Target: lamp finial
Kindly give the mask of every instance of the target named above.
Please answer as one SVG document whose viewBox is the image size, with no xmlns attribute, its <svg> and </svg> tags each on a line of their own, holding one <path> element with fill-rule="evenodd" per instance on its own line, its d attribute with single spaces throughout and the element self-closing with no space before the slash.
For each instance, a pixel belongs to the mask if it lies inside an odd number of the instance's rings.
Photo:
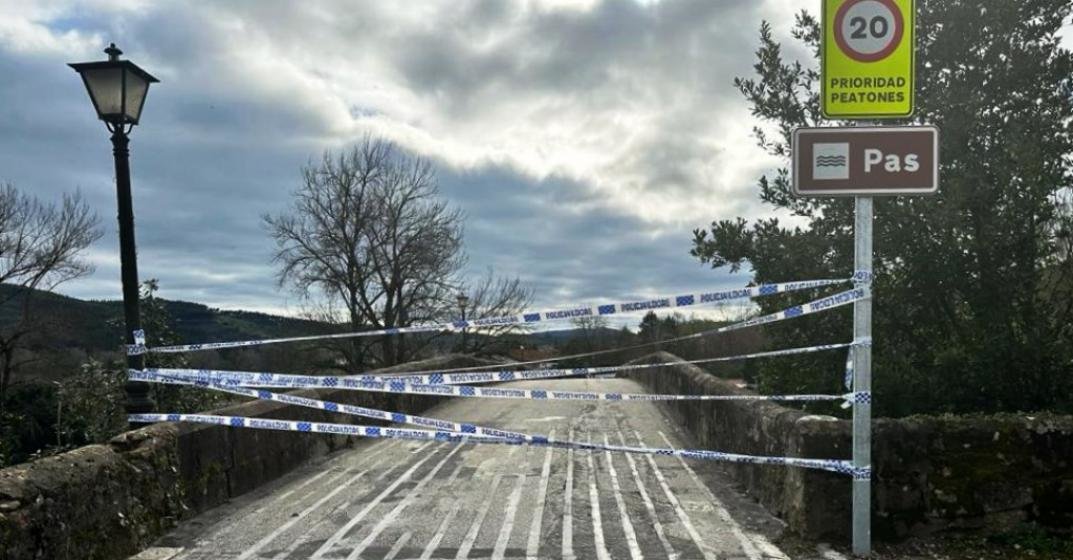
<svg viewBox="0 0 1073 560">
<path fill-rule="evenodd" d="M 109 47 L 103 51 L 109 56 L 109 61 L 118 61 L 122 51 L 116 47 L 115 43 L 110 43 Z"/>
</svg>

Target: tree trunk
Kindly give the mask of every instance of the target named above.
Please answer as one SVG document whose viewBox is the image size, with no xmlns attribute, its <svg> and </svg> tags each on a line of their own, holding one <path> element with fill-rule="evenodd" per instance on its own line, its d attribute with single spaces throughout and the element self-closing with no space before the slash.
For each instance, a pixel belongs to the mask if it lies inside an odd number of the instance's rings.
<svg viewBox="0 0 1073 560">
<path fill-rule="evenodd" d="M 13 349 L 6 346 L 0 352 L 0 360 L 2 360 L 2 365 L 0 365 L 0 416 L 6 410 L 6 398 L 13 373 Z"/>
</svg>

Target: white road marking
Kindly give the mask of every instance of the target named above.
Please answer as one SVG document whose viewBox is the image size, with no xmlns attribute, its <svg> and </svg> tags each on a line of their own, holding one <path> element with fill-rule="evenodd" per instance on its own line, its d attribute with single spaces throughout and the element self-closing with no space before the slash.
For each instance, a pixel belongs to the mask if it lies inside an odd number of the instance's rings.
<svg viewBox="0 0 1073 560">
<path fill-rule="evenodd" d="M 566 419 L 566 417 L 562 416 L 546 416 L 548 417 L 526 419 L 525 422 L 553 422 Z"/>
<path fill-rule="evenodd" d="M 631 558 L 637 560 L 643 558 L 643 554 L 638 543 L 634 528 L 628 514 L 617 473 L 613 465 L 612 454 L 609 450 L 604 450 L 608 471 L 609 471 L 616 502 L 620 515 L 620 519 L 625 535 Z M 610 445 L 606 433 L 603 437 L 605 445 Z"/>
<path fill-rule="evenodd" d="M 273 494 L 273 501 L 255 510 L 252 515 L 258 514 L 265 510 L 275 506 L 280 503 L 295 492 L 301 489 L 322 476 L 331 472 L 330 466 L 326 464 L 321 466 L 324 470 L 319 474 L 307 479 L 297 486 L 288 491 L 278 495 Z M 395 439 L 378 446 L 375 443 L 369 446 L 369 450 L 359 460 L 356 465 L 348 468 L 344 466 L 344 471 L 349 470 L 353 470 L 369 461 L 371 458 L 378 457 L 383 453 L 398 445 L 401 440 Z M 377 449 L 375 456 L 372 452 L 372 447 L 383 447 L 383 449 Z M 339 461 L 331 461 L 334 463 Z"/>
<path fill-rule="evenodd" d="M 429 560 L 443 538 L 447 528 L 458 512 L 462 504 L 461 501 L 456 501 L 448 512 L 441 523 L 432 539 L 429 542 L 423 552 L 419 560 Z"/>
<path fill-rule="evenodd" d="M 573 517 L 572 515 L 574 462 L 573 464 L 574 449 L 570 448 L 567 452 L 567 468 L 564 497 L 562 529 L 562 557 L 567 560 L 573 560 L 575 557 L 573 549 Z M 574 429 L 571 427 L 568 434 L 568 440 L 573 442 L 574 434 Z"/>
<path fill-rule="evenodd" d="M 296 538 L 286 547 L 275 556 L 271 560 L 283 560 L 291 556 L 296 549 L 308 542 L 309 531 L 305 532 Z M 333 516 L 341 510 L 346 514 L 346 510 L 353 503 L 344 501 L 336 506 L 328 513 L 327 517 Z M 397 462 L 385 470 L 376 479 L 378 482 L 397 470 L 403 463 Z M 382 455 L 373 466 L 368 469 L 370 471 L 376 466 L 388 459 L 389 455 Z"/>
<path fill-rule="evenodd" d="M 382 532 L 395 523 L 401 513 L 419 496 L 422 489 L 434 477 L 453 455 L 459 452 L 464 447 L 456 444 L 453 449 L 422 478 L 393 509 L 383 516 L 356 548 L 347 556 L 347 560 L 353 560 L 359 557 L 376 539 Z"/>
<path fill-rule="evenodd" d="M 413 473 L 422 465 L 436 455 L 444 445 L 442 445 L 428 453 L 421 459 L 415 463 L 371 501 L 367 503 L 366 507 L 353 517 L 341 528 L 337 531 L 319 548 L 315 551 L 311 558 L 316 559 L 320 558 L 349 533 L 351 529 L 363 520 L 372 510 L 397 489 L 400 485 L 409 480 Z M 347 504 L 348 508 L 352 502 Z"/>
<path fill-rule="evenodd" d="M 628 453 L 624 453 L 630 467 L 632 475 L 655 531 L 659 540 L 669 559 L 674 560 L 680 557 L 680 553 L 675 550 L 667 538 L 662 525 L 658 518 L 654 504 L 649 495 L 638 470 L 634 457 Z M 621 430 L 617 430 L 620 442 L 624 446 L 628 445 L 623 433 Z"/>
<path fill-rule="evenodd" d="M 347 488 L 352 484 L 365 475 L 372 467 L 360 472 L 303 510 L 297 515 L 291 518 L 285 523 L 275 529 L 241 554 L 235 560 L 245 560 L 252 557 L 261 549 L 272 542 L 282 533 L 296 524 L 314 511 L 318 510 L 325 503 L 333 497 Z"/>
<path fill-rule="evenodd" d="M 326 475 L 335 474 L 319 488 L 334 489 L 334 483 L 340 479 L 355 472 L 373 459 L 383 457 L 379 455 L 364 454 L 351 465 L 343 465 L 343 470 L 339 472 L 333 470 L 342 459 L 348 458 L 348 456 L 337 457 L 318 467 L 324 469 L 319 473 L 302 481 L 302 483 L 277 497 L 273 494 L 273 500 L 262 500 L 266 503 L 248 514 L 242 514 L 222 527 L 213 529 L 211 534 L 202 539 L 198 539 L 199 546 L 207 545 L 222 535 L 226 538 L 241 524 L 248 523 L 251 517 L 258 515 L 269 509 L 278 508 L 282 500 Z M 310 491 L 296 498 L 293 502 L 300 502 L 313 495 L 315 491 Z M 384 445 L 385 450 L 397 444 L 400 440 L 393 440 Z M 381 460 L 380 458 L 374 466 L 378 465 Z"/>
<path fill-rule="evenodd" d="M 392 473 L 394 469 L 402 463 L 400 462 L 395 465 L 391 468 L 380 474 L 376 479 L 377 481 L 381 481 L 385 479 Z M 409 453 L 414 454 L 423 451 L 434 443 L 430 441 L 425 443 L 421 445 L 415 449 L 411 449 Z"/>
<path fill-rule="evenodd" d="M 657 479 L 665 495 L 679 519 L 698 548 L 704 556 L 706 560 L 718 560 L 717 556 L 703 540 L 692 523 L 688 515 L 682 507 L 677 497 L 673 492 L 659 468 L 656 462 L 651 455 L 646 454 L 644 456 Z M 645 446 L 640 433 L 634 430 L 639 446 Z"/>
<path fill-rule="evenodd" d="M 540 536 L 542 524 L 542 519 L 547 499 L 547 492 L 549 484 L 552 455 L 553 448 L 549 446 L 546 450 L 539 483 L 537 491 L 537 502 L 535 507 L 527 541 L 526 554 L 527 558 L 536 558 L 539 553 Z M 549 438 L 553 438 L 555 432 L 553 428 L 548 434 Z"/>
<path fill-rule="evenodd" d="M 293 551 L 306 542 L 305 534 L 301 534 L 288 546 L 283 550 L 273 557 L 273 560 L 281 560 L 289 556 Z M 380 465 L 388 459 L 388 455 L 379 455 L 366 471 L 370 472 Z M 342 477 L 336 477 L 328 481 L 325 487 L 334 488 L 333 484 Z M 386 470 L 387 473 L 393 472 L 399 465 L 395 464 Z M 338 509 L 344 507 L 348 504 L 345 502 L 333 508 L 333 512 Z M 364 458 L 359 463 L 363 463 L 368 460 Z"/>
<path fill-rule="evenodd" d="M 586 456 L 588 471 L 589 494 L 590 502 L 590 509 L 593 526 L 593 534 L 596 546 L 596 555 L 599 560 L 611 560 L 611 556 L 606 546 L 606 541 L 602 526 L 602 517 L 599 502 L 599 498 L 596 480 L 596 471 L 592 455 L 593 451 L 587 451 Z M 587 436 L 587 441 L 591 443 L 591 436 Z"/>
<path fill-rule="evenodd" d="M 135 556 L 131 556 L 128 560 L 171 560 L 176 557 L 177 554 L 181 553 L 184 549 L 180 547 L 152 547 L 144 550 Z"/>
<path fill-rule="evenodd" d="M 260 507 L 247 515 L 237 516 L 229 522 L 218 528 L 213 529 L 210 535 L 198 539 L 198 546 L 207 545 L 220 536 L 226 536 L 239 527 L 243 523 L 248 523 L 251 517 L 258 515 L 269 508 L 271 504 L 278 508 L 278 504 L 269 500 L 264 500 L 267 504 Z M 353 473 L 353 469 L 349 469 L 341 472 L 334 472 L 335 476 L 328 480 L 323 488 L 333 488 L 332 484 L 337 480 Z M 303 487 L 312 482 L 328 474 L 333 474 L 332 470 L 324 470 L 319 474 L 304 482 L 299 488 Z M 299 502 L 313 494 L 311 492 L 297 498 L 295 501 Z"/>
<path fill-rule="evenodd" d="M 275 556 L 272 560 L 282 560 L 290 556 L 292 552 L 306 542 L 305 535 L 301 535 L 282 551 Z M 394 447 L 401 447 L 401 445 L 388 445 L 377 452 L 377 458 L 374 464 L 369 467 L 366 471 L 371 471 L 390 457 L 384 452 Z M 383 480 L 404 463 L 396 463 L 375 478 L 378 481 Z M 351 504 L 348 502 L 344 502 L 332 510 L 332 514 L 340 509 L 344 509 Z M 328 482 L 325 486 L 330 486 L 341 477 L 336 477 Z M 369 457 L 367 453 L 358 463 L 365 463 Z M 434 442 L 427 442 L 418 449 L 424 449 Z M 401 444 L 401 440 L 396 440 L 390 443 L 397 443 Z"/>
<path fill-rule="evenodd" d="M 273 560 L 283 560 L 291 556 L 294 551 L 308 541 L 307 537 L 309 533 L 307 529 L 307 532 L 300 535 L 274 557 Z M 367 471 L 371 471 L 382 463 L 389 459 L 389 455 L 380 455 L 373 465 L 371 465 Z M 331 510 L 328 516 L 334 515 L 337 511 L 346 509 L 351 503 L 344 501 Z M 376 479 L 381 480 L 386 475 L 395 471 L 403 463 L 395 463 Z M 338 479 L 334 479 L 330 482 L 333 482 Z"/>
<path fill-rule="evenodd" d="M 676 456 L 680 463 L 689 474 L 697 486 L 701 488 L 708 496 L 718 515 L 731 530 L 741 545 L 744 553 L 751 560 L 761 560 L 766 557 L 784 560 L 788 560 L 788 556 L 772 544 L 764 536 L 754 533 L 746 535 L 739 523 L 734 519 L 721 501 L 717 498 L 689 465 L 681 456 Z M 673 444 L 661 430 L 658 433 L 668 447 L 674 448 Z M 763 549 L 763 553 L 758 549 Z"/>
<path fill-rule="evenodd" d="M 505 558 L 505 554 L 513 528 L 514 520 L 516 516 L 524 485 L 527 476 L 524 472 L 518 476 L 515 487 L 509 497 L 506 509 L 504 515 L 504 521 L 493 551 L 492 558 L 496 560 L 501 560 Z"/>
<path fill-rule="evenodd" d="M 824 543 L 820 543 L 817 547 L 818 551 L 825 560 L 848 560 L 848 558 L 842 554 L 830 548 L 830 546 Z"/>
<path fill-rule="evenodd" d="M 281 501 L 310 484 L 333 472 L 330 468 L 326 468 L 319 473 L 302 481 L 299 485 L 289 490 L 278 495 L 273 494 L 274 498 Z M 251 513 L 251 515 L 255 515 L 271 507 L 267 504 L 258 508 Z M 347 469 L 344 469 L 344 474 Z"/>
<path fill-rule="evenodd" d="M 408 542 L 412 536 L 412 532 L 408 531 L 403 533 L 392 547 L 384 558 L 384 560 L 393 560 Z"/>
<path fill-rule="evenodd" d="M 496 474 L 493 479 L 489 493 L 488 498 L 484 501 L 462 543 L 456 554 L 456 559 L 461 559 L 468 558 L 468 555 L 476 540 L 484 520 L 493 502 L 494 495 L 499 484 L 502 478 L 502 474 Z"/>
<path fill-rule="evenodd" d="M 444 537 L 448 528 L 461 507 L 463 501 L 456 499 L 438 527 L 433 537 L 426 546 L 422 553 L 420 560 L 429 560 L 441 541 Z M 460 463 L 449 477 L 444 486 L 448 488 L 457 477 L 464 465 Z M 487 460 L 488 459 L 484 459 L 478 466 L 478 470 Z"/>
</svg>

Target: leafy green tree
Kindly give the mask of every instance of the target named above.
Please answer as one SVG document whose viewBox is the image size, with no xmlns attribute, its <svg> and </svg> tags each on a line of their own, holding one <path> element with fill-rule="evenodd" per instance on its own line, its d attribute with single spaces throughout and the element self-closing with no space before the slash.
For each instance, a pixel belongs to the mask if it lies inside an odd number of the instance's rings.
<svg viewBox="0 0 1073 560">
<path fill-rule="evenodd" d="M 1070 305 L 1059 305 L 1057 286 L 1069 286 L 1068 228 L 1055 227 L 1062 217 L 1059 200 L 1073 182 L 1073 54 L 1062 48 L 1057 34 L 1073 10 L 1070 0 L 933 0 L 918 3 L 917 115 L 903 124 L 933 123 L 941 128 L 941 191 L 938 196 L 876 199 L 874 369 L 878 412 L 889 415 L 945 411 L 958 412 L 1071 408 Z M 853 202 L 847 199 L 792 198 L 787 168 L 759 180 L 760 200 L 806 221 L 808 227 L 788 227 L 777 219 L 722 220 L 696 232 L 691 254 L 714 267 L 751 267 L 757 281 L 848 276 L 852 269 Z M 804 11 L 798 15 L 792 34 L 814 57 L 806 61 L 789 60 L 766 22 L 761 27 L 754 77 L 734 80 L 762 125 L 754 129 L 760 145 L 771 154 L 789 157 L 789 136 L 796 127 L 825 125 L 819 106 L 819 22 Z M 843 356 L 818 356 L 759 367 L 761 388 L 779 391 L 837 390 Z M 771 326 L 768 339 L 778 346 L 849 340 L 849 310 Z M 759 301 L 765 313 L 787 305 L 787 297 Z"/>
<path fill-rule="evenodd" d="M 57 408 L 55 388 L 49 385 L 32 383 L 14 385 L 5 397 L 8 401 L 6 407 L 0 413 L 0 466 L 24 461 L 46 449 L 56 442 L 52 428 Z"/>
<path fill-rule="evenodd" d="M 57 393 L 58 405 L 55 421 L 56 440 L 60 449 L 106 441 L 127 428 L 124 407 L 125 360 L 114 359 L 106 362 L 91 358 L 75 374 L 65 378 Z M 195 387 L 151 384 L 151 394 L 158 411 L 181 413 L 204 412 L 224 405 L 234 400 L 232 396 Z M 164 346 L 178 343 L 173 320 L 163 300 L 157 297 L 160 282 L 154 278 L 142 283 L 140 301 L 143 327 L 146 333 L 149 346 Z M 151 354 L 147 358 L 147 368 L 178 368 L 189 367 L 183 355 Z"/>
<path fill-rule="evenodd" d="M 57 392 L 58 406 L 55 421 L 56 443 L 59 448 L 68 448 L 105 441 L 126 429 L 127 424 L 123 407 L 125 395 L 123 385 L 126 379 L 124 365 L 119 359 L 106 362 L 90 358 L 76 373 L 66 378 Z"/>
<path fill-rule="evenodd" d="M 675 315 L 667 316 L 663 318 L 658 317 L 654 312 L 650 311 L 643 316 L 639 326 L 639 336 L 642 342 L 647 343 L 652 343 L 674 338 L 678 336 L 680 317 Z"/>
</svg>

